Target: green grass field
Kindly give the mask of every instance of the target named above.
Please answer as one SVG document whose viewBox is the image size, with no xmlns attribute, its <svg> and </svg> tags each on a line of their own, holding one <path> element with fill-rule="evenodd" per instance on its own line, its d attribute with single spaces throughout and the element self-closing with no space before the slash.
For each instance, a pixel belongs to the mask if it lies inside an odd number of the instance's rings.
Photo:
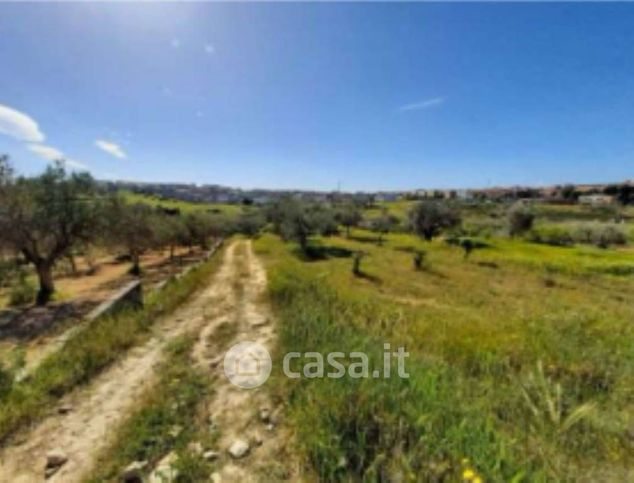
<svg viewBox="0 0 634 483">
<path fill-rule="evenodd" d="M 125 200 L 130 203 L 138 203 L 147 204 L 151 206 L 161 206 L 170 209 L 179 209 L 184 213 L 192 211 L 208 211 L 230 215 L 237 215 L 250 208 L 239 204 L 217 203 L 198 203 L 169 199 L 164 199 L 156 196 L 140 194 L 127 191 L 122 191 L 121 193 Z"/>
<path fill-rule="evenodd" d="M 631 432 L 634 410 L 634 251 L 630 248 L 604 250 L 587 246 L 561 248 L 502 238 L 489 238 L 490 247 L 477 250 L 465 261 L 462 250 L 438 240 L 427 245 L 411 235 L 391 234 L 381 247 L 374 242 L 374 234 L 355 229 L 352 238 L 316 238 L 313 243 L 322 246 L 323 260 L 305 260 L 296 247 L 268 234 L 257 241 L 256 248 L 267 264 L 270 276 L 270 292 L 280 323 L 279 355 L 291 351 L 366 351 L 379 361 L 384 343 L 405 347 L 411 355 L 406 364 L 411 378 L 290 380 L 276 376 L 276 388 L 289 405 L 303 457 L 321 478 L 338 479 L 353 475 L 368 479 L 400 477 L 423 480 L 460 480 L 464 474 L 487 481 L 607 480 L 624 481 L 632 476 Z M 352 260 L 345 251 L 364 250 L 361 277 L 351 274 Z M 411 250 L 423 248 L 426 253 L 425 269 L 414 271 Z"/>
</svg>

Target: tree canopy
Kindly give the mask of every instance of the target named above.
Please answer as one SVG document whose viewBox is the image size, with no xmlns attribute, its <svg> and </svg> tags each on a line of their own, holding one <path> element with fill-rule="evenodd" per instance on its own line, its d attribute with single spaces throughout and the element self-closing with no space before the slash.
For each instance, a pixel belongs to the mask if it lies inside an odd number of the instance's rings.
<svg viewBox="0 0 634 483">
<path fill-rule="evenodd" d="M 23 255 L 26 261 L 34 265 L 38 275 L 40 286 L 37 297 L 37 304 L 44 305 L 49 301 L 55 290 L 52 274 L 52 269 L 56 261 L 70 252 L 74 245 L 92 241 L 99 233 L 103 203 L 95 182 L 89 173 L 66 172 L 62 161 L 48 167 L 42 175 L 33 178 L 15 177 L 7 156 L 0 158 L 0 237 L 4 245 Z"/>
</svg>

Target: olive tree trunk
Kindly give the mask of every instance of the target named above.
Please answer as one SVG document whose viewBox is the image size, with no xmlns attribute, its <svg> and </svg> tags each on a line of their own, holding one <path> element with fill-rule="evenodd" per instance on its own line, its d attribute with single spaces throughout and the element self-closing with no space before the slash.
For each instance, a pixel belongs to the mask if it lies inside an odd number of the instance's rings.
<svg viewBox="0 0 634 483">
<path fill-rule="evenodd" d="M 52 264 L 46 261 L 43 261 L 36 264 L 36 269 L 39 281 L 39 290 L 36 299 L 36 304 L 39 306 L 44 306 L 49 302 L 55 290 L 52 272 Z"/>
</svg>

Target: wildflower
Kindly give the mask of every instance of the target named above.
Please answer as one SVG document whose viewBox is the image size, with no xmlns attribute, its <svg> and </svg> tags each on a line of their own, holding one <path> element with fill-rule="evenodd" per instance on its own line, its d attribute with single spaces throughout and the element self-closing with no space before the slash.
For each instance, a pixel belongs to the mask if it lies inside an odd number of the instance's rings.
<svg viewBox="0 0 634 483">
<path fill-rule="evenodd" d="M 475 476 L 475 478 L 473 478 L 472 482 L 475 483 L 482 483 L 482 479 L 478 476 Z"/>
<path fill-rule="evenodd" d="M 476 476 L 473 470 L 469 468 L 468 468 L 464 470 L 462 475 L 464 480 L 470 481 Z"/>
<path fill-rule="evenodd" d="M 467 458 L 463 458 L 461 461 L 461 462 L 463 465 L 467 465 L 469 463 L 469 459 Z"/>
</svg>

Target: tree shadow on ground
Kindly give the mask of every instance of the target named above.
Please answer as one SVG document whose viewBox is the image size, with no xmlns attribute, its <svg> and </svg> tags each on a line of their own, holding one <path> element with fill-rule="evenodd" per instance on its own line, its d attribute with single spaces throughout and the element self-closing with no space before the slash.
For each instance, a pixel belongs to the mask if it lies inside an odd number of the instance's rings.
<svg viewBox="0 0 634 483">
<path fill-rule="evenodd" d="M 447 275 L 433 267 L 427 262 L 425 262 L 420 269 L 413 268 L 416 272 L 423 273 L 436 277 L 440 279 L 450 279 Z M 425 252 L 425 250 L 412 246 L 395 246 L 394 250 L 406 253 L 412 254 L 412 255 L 419 251 Z"/>
<path fill-rule="evenodd" d="M 479 261 L 475 263 L 479 266 L 492 269 L 498 269 L 499 267 L 499 265 L 497 263 L 488 261 Z"/>
<path fill-rule="evenodd" d="M 293 252 L 296 257 L 303 261 L 309 262 L 325 260 L 333 258 L 348 258 L 352 256 L 353 251 L 345 248 L 333 246 L 329 246 L 310 244 L 304 252 L 301 248 L 296 248 Z"/>
<path fill-rule="evenodd" d="M 412 254 L 420 250 L 420 249 L 413 246 L 396 246 L 395 245 L 394 250 L 407 253 L 412 253 Z"/>
<path fill-rule="evenodd" d="M 363 271 L 359 271 L 359 272 L 353 275 L 357 278 L 358 278 L 366 280 L 374 284 L 378 285 L 382 284 L 382 279 L 377 276 L 368 273 Z"/>
<path fill-rule="evenodd" d="M 86 302 L 83 308 L 81 304 L 65 303 L 56 304 L 52 303 L 45 307 L 32 306 L 13 309 L 4 309 L 0 311 L 0 340 L 28 341 L 40 336 L 54 332 L 57 327 L 64 324 L 78 322 L 81 318 L 81 314 L 92 308 L 93 304 Z"/>
<path fill-rule="evenodd" d="M 350 240 L 362 243 L 367 243 L 378 244 L 379 240 L 378 236 L 356 235 L 351 235 L 347 238 Z"/>
</svg>

